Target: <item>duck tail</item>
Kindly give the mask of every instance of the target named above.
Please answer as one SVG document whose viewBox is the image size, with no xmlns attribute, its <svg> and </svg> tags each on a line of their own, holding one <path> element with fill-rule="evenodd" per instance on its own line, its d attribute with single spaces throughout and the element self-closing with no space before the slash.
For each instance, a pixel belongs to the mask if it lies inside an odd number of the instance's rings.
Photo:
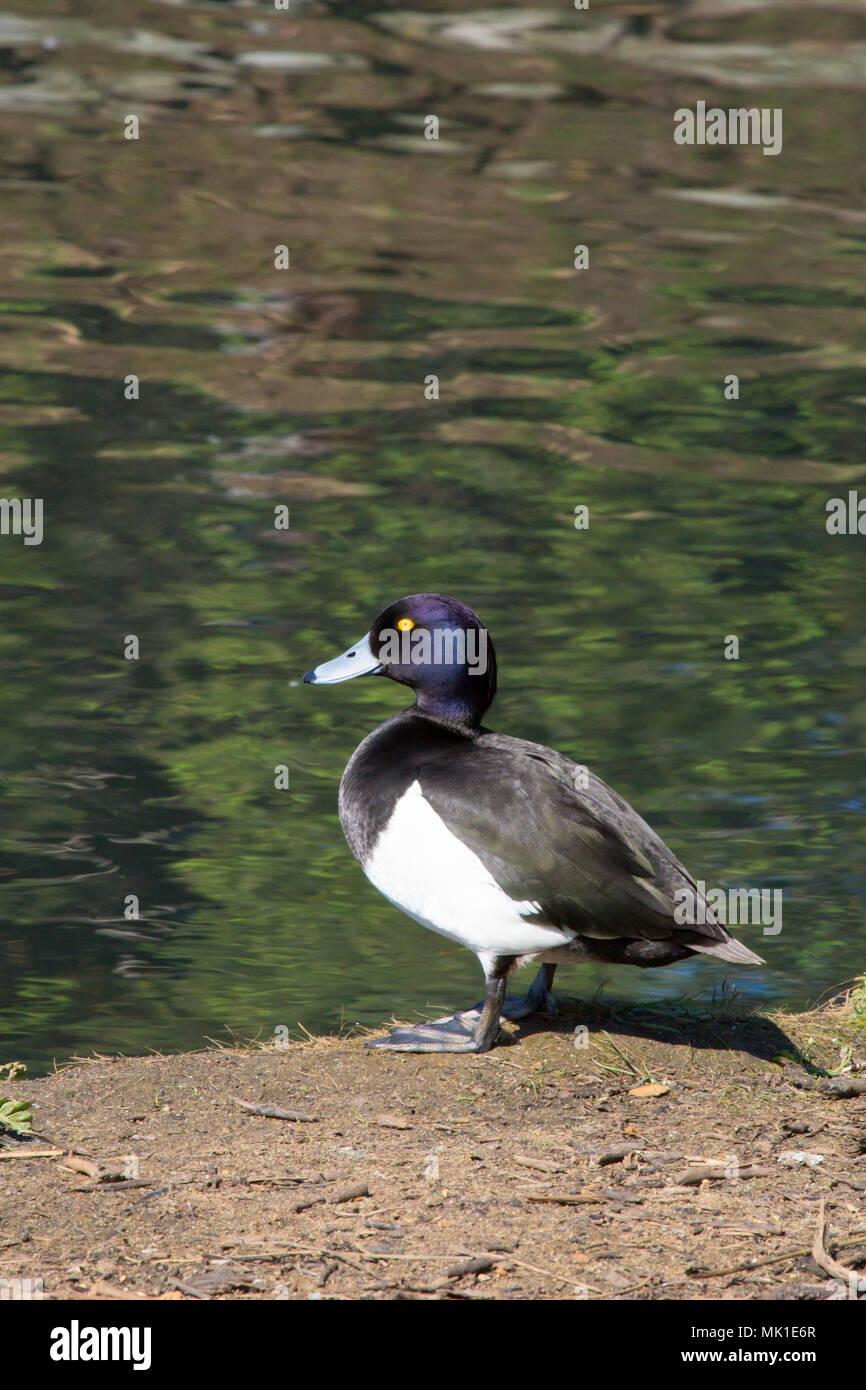
<svg viewBox="0 0 866 1390">
<path fill-rule="evenodd" d="M 738 964 L 765 964 L 765 960 L 747 947 L 740 941 L 726 934 L 725 939 L 713 940 L 708 940 L 699 943 L 693 940 L 688 943 L 691 950 L 712 956 L 725 961 Z"/>
</svg>

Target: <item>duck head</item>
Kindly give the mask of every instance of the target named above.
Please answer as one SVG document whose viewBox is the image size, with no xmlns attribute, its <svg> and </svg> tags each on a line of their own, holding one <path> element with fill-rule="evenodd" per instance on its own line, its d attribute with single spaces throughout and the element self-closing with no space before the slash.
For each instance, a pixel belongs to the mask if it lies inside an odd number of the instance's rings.
<svg viewBox="0 0 866 1390">
<path fill-rule="evenodd" d="M 475 613 L 457 600 L 437 593 L 419 593 L 404 598 L 390 605 L 376 618 L 368 634 L 339 656 L 304 674 L 303 681 L 312 684 L 334 684 L 365 675 L 383 675 L 415 690 L 415 709 L 418 713 L 452 726 L 476 728 L 495 697 L 496 685 L 496 663 L 493 645 Z"/>
</svg>

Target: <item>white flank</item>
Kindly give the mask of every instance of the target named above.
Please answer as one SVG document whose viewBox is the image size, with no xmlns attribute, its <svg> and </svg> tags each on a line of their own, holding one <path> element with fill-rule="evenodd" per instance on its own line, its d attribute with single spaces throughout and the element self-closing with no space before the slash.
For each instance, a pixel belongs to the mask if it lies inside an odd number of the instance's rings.
<svg viewBox="0 0 866 1390">
<path fill-rule="evenodd" d="M 555 928 L 524 921 L 520 914 L 534 910 L 533 902 L 515 902 L 502 891 L 480 859 L 451 832 L 424 797 L 417 779 L 398 801 L 363 871 L 383 896 L 421 924 L 464 945 L 479 955 L 523 955 L 551 949 L 573 940 L 573 935 Z"/>
</svg>

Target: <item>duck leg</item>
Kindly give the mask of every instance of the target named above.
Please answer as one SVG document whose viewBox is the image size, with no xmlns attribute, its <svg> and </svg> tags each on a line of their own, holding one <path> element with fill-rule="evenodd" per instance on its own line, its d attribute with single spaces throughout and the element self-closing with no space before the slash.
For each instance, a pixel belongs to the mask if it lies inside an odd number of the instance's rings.
<svg viewBox="0 0 866 1390">
<path fill-rule="evenodd" d="M 369 1040 L 364 1046 L 411 1052 L 439 1052 L 484 1053 L 492 1048 L 498 1037 L 505 998 L 506 974 L 512 958 L 498 958 L 491 962 L 485 976 L 485 997 L 483 1005 L 423 1025 L 395 1027 L 386 1037 Z"/>
<path fill-rule="evenodd" d="M 518 1021 L 537 1012 L 545 1012 L 554 1018 L 557 1013 L 557 1007 L 551 991 L 556 968 L 556 964 L 542 964 L 526 996 L 506 996 L 501 1011 L 501 1017 L 509 1021 Z"/>
</svg>

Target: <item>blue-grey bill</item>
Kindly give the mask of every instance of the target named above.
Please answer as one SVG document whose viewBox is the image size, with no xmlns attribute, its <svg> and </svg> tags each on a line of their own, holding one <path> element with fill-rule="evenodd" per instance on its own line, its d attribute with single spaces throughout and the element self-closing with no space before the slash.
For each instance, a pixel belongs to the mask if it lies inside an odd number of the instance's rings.
<svg viewBox="0 0 866 1390">
<path fill-rule="evenodd" d="M 339 656 L 318 666 L 305 674 L 303 678 L 304 683 L 321 684 L 336 684 L 359 676 L 378 673 L 382 668 L 378 656 L 372 651 L 368 634 Z"/>
</svg>

